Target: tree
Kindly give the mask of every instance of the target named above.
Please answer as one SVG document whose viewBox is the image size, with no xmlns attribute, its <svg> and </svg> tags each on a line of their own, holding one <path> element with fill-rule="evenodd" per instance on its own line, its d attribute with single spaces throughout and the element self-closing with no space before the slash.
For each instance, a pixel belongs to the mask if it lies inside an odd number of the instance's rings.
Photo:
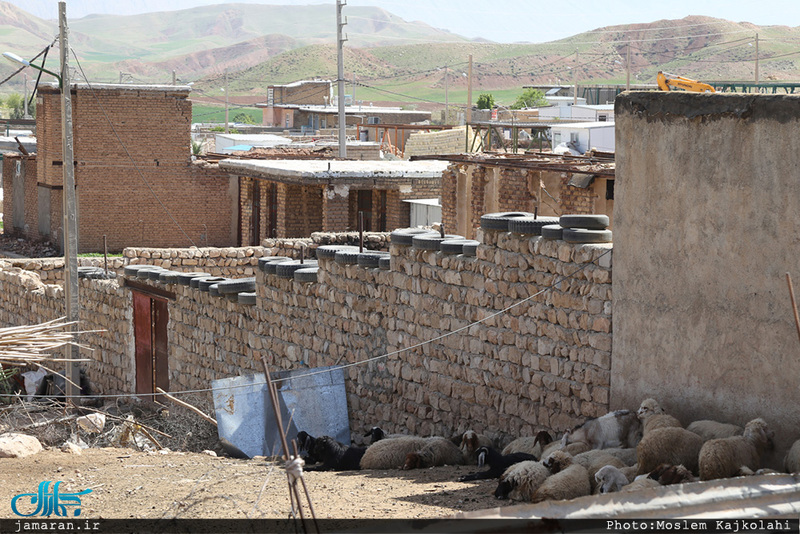
<svg viewBox="0 0 800 534">
<path fill-rule="evenodd" d="M 488 93 L 483 93 L 478 97 L 477 104 L 477 109 L 492 109 L 495 104 L 494 99 L 492 95 Z"/>
<path fill-rule="evenodd" d="M 20 119 L 24 118 L 25 105 L 25 101 L 22 95 L 16 93 L 10 95 L 5 102 L 5 106 L 10 109 L 10 119 Z M 28 107 L 28 112 L 31 117 L 35 117 L 35 99 Z"/>
<path fill-rule="evenodd" d="M 529 88 L 524 90 L 524 91 L 510 107 L 512 109 L 518 109 L 544 106 L 548 105 L 548 103 L 543 92 L 533 88 Z"/>
<path fill-rule="evenodd" d="M 241 112 L 233 117 L 233 122 L 243 124 L 255 124 L 255 121 L 251 115 L 245 112 Z"/>
</svg>

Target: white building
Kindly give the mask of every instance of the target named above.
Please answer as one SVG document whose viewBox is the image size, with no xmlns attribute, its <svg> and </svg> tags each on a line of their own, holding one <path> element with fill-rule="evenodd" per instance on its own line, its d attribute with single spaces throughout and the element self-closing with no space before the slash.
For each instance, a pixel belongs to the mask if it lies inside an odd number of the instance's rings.
<svg viewBox="0 0 800 534">
<path fill-rule="evenodd" d="M 539 108 L 539 118 L 544 120 L 551 119 L 569 119 L 573 118 L 571 109 L 576 99 L 571 96 L 544 96 L 551 106 Z M 586 105 L 586 98 L 577 98 L 577 103 L 574 105 Z"/>
<path fill-rule="evenodd" d="M 615 126 L 613 122 L 598 122 L 555 124 L 551 126 L 551 134 L 552 146 L 556 147 L 560 144 L 564 143 L 573 148 L 582 154 L 593 148 L 606 152 L 615 152 Z"/>
</svg>

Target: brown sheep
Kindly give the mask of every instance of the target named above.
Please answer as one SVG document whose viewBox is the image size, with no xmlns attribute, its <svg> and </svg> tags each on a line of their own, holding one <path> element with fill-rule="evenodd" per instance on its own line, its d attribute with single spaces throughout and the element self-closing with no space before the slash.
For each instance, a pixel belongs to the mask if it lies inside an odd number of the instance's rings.
<svg viewBox="0 0 800 534">
<path fill-rule="evenodd" d="M 638 474 L 648 474 L 661 464 L 666 463 L 675 465 L 682 464 L 694 473 L 698 473 L 698 459 L 703 443 L 701 436 L 682 428 L 671 427 L 652 430 L 643 437 L 637 448 L 637 454 L 639 467 Z"/>
<path fill-rule="evenodd" d="M 699 455 L 699 471 L 701 480 L 710 480 L 735 476 L 743 466 L 756 470 L 760 467 L 761 458 L 766 449 L 771 448 L 774 434 L 763 419 L 759 418 L 746 423 L 743 435 L 726 438 L 709 440 L 703 445 Z"/>
<path fill-rule="evenodd" d="M 681 427 L 683 426 L 676 418 L 666 413 L 656 400 L 650 398 L 643 400 L 636 414 L 643 424 L 643 434 L 645 435 L 650 431 L 658 428 Z"/>
</svg>

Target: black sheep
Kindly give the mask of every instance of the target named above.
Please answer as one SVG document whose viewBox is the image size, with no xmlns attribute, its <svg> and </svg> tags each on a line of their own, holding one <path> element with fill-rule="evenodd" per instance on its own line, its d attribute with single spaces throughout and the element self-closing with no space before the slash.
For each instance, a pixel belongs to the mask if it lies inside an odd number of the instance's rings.
<svg viewBox="0 0 800 534">
<path fill-rule="evenodd" d="M 323 464 L 308 468 L 307 471 L 325 471 L 332 470 L 336 471 L 355 470 L 360 470 L 360 461 L 366 451 L 366 447 L 356 447 L 352 446 L 348 447 L 338 442 L 333 438 L 329 436 L 322 436 L 314 440 L 313 445 L 313 455 Z"/>
<path fill-rule="evenodd" d="M 507 468 L 517 463 L 530 460 L 535 462 L 537 459 L 534 455 L 523 453 L 513 453 L 505 456 L 493 448 L 483 446 L 476 450 L 478 461 L 478 467 L 489 466 L 488 470 L 461 476 L 458 481 L 467 481 L 500 478 Z"/>
<path fill-rule="evenodd" d="M 300 431 L 297 435 L 298 448 L 301 456 L 304 460 L 306 464 L 313 464 L 319 462 L 319 460 L 314 454 L 314 443 L 316 439 L 304 431 Z"/>
<path fill-rule="evenodd" d="M 39 399 L 48 398 L 62 402 L 64 401 L 67 387 L 67 382 L 63 375 L 56 373 L 52 373 L 44 376 L 36 390 L 35 394 Z M 90 404 L 97 399 L 89 399 L 93 394 L 91 383 L 84 369 L 80 367 L 79 372 L 79 380 L 78 384 L 80 388 L 79 395 L 87 397 L 86 401 L 81 404 Z"/>
</svg>

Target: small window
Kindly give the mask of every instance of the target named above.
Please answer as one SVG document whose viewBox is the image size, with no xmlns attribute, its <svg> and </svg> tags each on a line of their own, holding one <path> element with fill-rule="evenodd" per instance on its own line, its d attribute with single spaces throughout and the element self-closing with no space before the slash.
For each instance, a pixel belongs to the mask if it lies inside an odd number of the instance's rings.
<svg viewBox="0 0 800 534">
<path fill-rule="evenodd" d="M 607 179 L 609 180 L 606 180 L 606 196 L 605 196 L 607 200 L 613 200 L 614 198 L 614 186 L 615 180 L 611 179 Z"/>
<path fill-rule="evenodd" d="M 573 143 L 577 143 L 578 141 L 578 133 L 576 132 L 571 132 L 570 135 L 570 142 Z"/>
<path fill-rule="evenodd" d="M 607 115 L 605 114 L 600 114 L 598 117 L 598 121 L 601 122 L 607 122 Z"/>
<path fill-rule="evenodd" d="M 556 145 L 560 144 L 561 142 L 561 133 L 558 132 L 554 132 L 553 135 L 553 144 Z"/>
<path fill-rule="evenodd" d="M 375 125 L 380 123 L 380 118 L 378 117 L 367 117 L 367 124 L 371 124 Z"/>
</svg>

